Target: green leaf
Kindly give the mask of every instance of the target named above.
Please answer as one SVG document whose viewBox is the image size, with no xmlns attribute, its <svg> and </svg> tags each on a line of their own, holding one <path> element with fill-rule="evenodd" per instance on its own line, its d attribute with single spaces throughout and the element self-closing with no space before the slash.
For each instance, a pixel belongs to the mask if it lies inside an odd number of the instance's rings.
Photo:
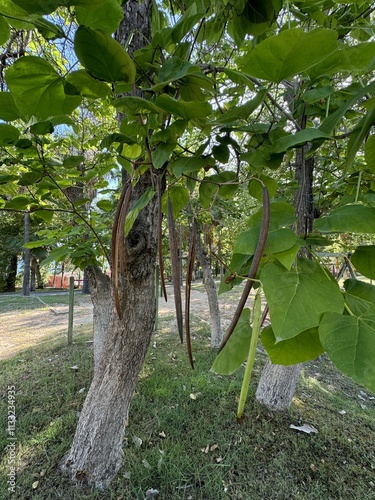
<svg viewBox="0 0 375 500">
<path fill-rule="evenodd" d="M 166 94 L 162 94 L 156 98 L 155 103 L 159 108 L 172 115 L 176 115 L 188 121 L 194 119 L 205 119 L 211 114 L 212 110 L 211 105 L 207 102 L 203 102 L 195 101 L 185 102 L 181 100 L 176 100 Z"/>
<path fill-rule="evenodd" d="M 366 206 L 359 204 L 351 204 L 340 207 L 327 216 L 315 220 L 314 225 L 316 230 L 324 233 L 345 232 L 351 232 L 357 234 L 369 233 L 371 234 L 375 233 L 375 208 Z"/>
<path fill-rule="evenodd" d="M 64 38 L 65 34 L 61 27 L 52 23 L 48 21 L 42 17 L 32 21 L 34 25 L 46 40 L 54 40 L 60 38 Z"/>
<path fill-rule="evenodd" d="M 333 312 L 342 313 L 344 306 L 343 296 L 337 283 L 330 274 L 315 262 L 304 259 L 297 259 L 296 267 L 289 271 L 277 263 L 267 263 L 262 270 L 260 277 L 269 306 L 272 326 L 277 341 L 286 340 L 294 337 L 304 331 L 318 326 L 322 315 L 326 312 Z"/>
<path fill-rule="evenodd" d="M 232 108 L 220 115 L 218 117 L 213 123 L 222 124 L 229 124 L 234 122 L 238 120 L 248 120 L 250 116 L 260 105 L 263 101 L 267 93 L 266 89 L 262 90 L 259 90 L 255 98 L 251 99 L 245 105 L 237 106 Z"/>
<path fill-rule="evenodd" d="M 273 255 L 286 269 L 290 270 L 295 261 L 301 246 L 297 239 L 297 243 L 290 248 L 285 250 L 281 252 L 273 252 Z"/>
<path fill-rule="evenodd" d="M 294 209 L 292 205 L 286 203 L 278 202 L 272 202 L 270 205 L 270 229 L 274 229 L 289 226 L 293 224 L 296 220 L 296 216 L 294 214 Z M 259 209 L 255 214 L 250 217 L 249 222 L 250 225 L 258 224 L 260 228 L 263 215 L 263 210 Z"/>
<path fill-rule="evenodd" d="M 40 15 L 50 14 L 55 11 L 58 7 L 62 6 L 66 7 L 77 6 L 93 7 L 91 6 L 99 5 L 103 0 L 40 0 L 12 0 L 12 4 L 13 3 L 17 5 L 23 9 L 28 13 L 33 14 L 42 14 Z M 14 13 L 15 17 L 18 14 Z"/>
<path fill-rule="evenodd" d="M 276 193 L 278 185 L 276 181 L 272 178 L 263 174 L 259 176 L 259 180 L 257 179 L 253 179 L 249 182 L 248 189 L 250 195 L 255 198 L 259 201 L 262 201 L 263 197 L 263 185 L 267 187 L 269 193 L 269 197 L 272 198 Z"/>
<path fill-rule="evenodd" d="M 318 64 L 308 70 L 308 73 L 311 79 L 319 78 L 323 75 L 331 75 L 335 73 L 349 72 L 352 74 L 358 73 L 362 75 L 373 70 L 374 66 L 375 42 L 368 42 L 360 44 L 349 46 L 342 44 L 339 49 L 327 58 L 320 64 Z"/>
<path fill-rule="evenodd" d="M 318 129 L 326 133 L 331 133 L 346 113 L 357 101 L 361 99 L 366 95 L 371 95 L 375 90 L 375 81 L 365 87 L 360 89 L 357 94 L 350 98 L 345 100 L 344 104 L 338 109 L 333 113 L 326 118 Z"/>
<path fill-rule="evenodd" d="M 291 148 L 298 147 L 309 142 L 320 139 L 328 139 L 332 140 L 332 136 L 331 138 L 330 135 L 323 132 L 319 129 L 311 128 L 307 128 L 294 134 L 290 134 L 286 136 L 282 137 L 275 141 L 272 147 L 273 152 L 278 153 L 284 152 Z"/>
<path fill-rule="evenodd" d="M 280 365 L 290 365 L 304 362 L 312 360 L 321 355 L 324 351 L 319 338 L 318 328 L 312 328 L 302 332 L 293 338 L 286 340 L 277 342 L 271 326 L 267 326 L 262 332 L 261 337 L 261 341 L 272 363 Z"/>
<path fill-rule="evenodd" d="M 75 52 L 80 62 L 89 72 L 95 78 L 112 83 L 118 81 L 123 81 L 127 83 L 131 83 L 135 81 L 136 69 L 134 63 L 128 54 L 118 42 L 112 38 L 110 34 L 101 30 L 93 30 L 84 26 L 80 26 L 77 31 L 75 36 L 74 43 Z"/>
<path fill-rule="evenodd" d="M 156 82 L 158 83 L 151 88 L 156 92 L 161 90 L 169 83 L 180 79 L 187 75 L 191 72 L 197 70 L 197 66 L 192 65 L 190 62 L 184 61 L 177 57 L 173 56 L 165 61 L 158 72 Z"/>
<path fill-rule="evenodd" d="M 368 169 L 375 173 L 375 134 L 369 136 L 366 142 L 365 147 L 365 157 Z"/>
<path fill-rule="evenodd" d="M 170 156 L 174 149 L 177 143 L 173 142 L 171 143 L 161 143 L 152 151 L 152 155 L 153 165 L 156 169 L 162 168 L 165 163 L 169 160 Z"/>
<path fill-rule="evenodd" d="M 298 28 L 292 28 L 287 30 L 282 31 L 277 35 L 266 39 L 254 47 L 244 59 L 242 69 L 246 73 L 252 76 L 274 82 L 279 83 L 284 79 L 290 78 L 309 69 L 313 66 L 319 63 L 331 54 L 337 49 L 337 31 L 328 29 L 318 29 L 307 32 Z"/>
<path fill-rule="evenodd" d="M 50 223 L 52 220 L 54 215 L 54 211 L 52 210 L 35 210 L 37 211 L 33 212 L 33 217 L 34 215 L 36 216 L 43 220 L 45 222 Z"/>
<path fill-rule="evenodd" d="M 101 4 L 88 7 L 76 7 L 76 17 L 79 25 L 83 25 L 92 29 L 100 29 L 112 33 L 117 29 L 124 15 L 122 8 L 118 0 L 102 0 Z"/>
<path fill-rule="evenodd" d="M 358 246 L 355 251 L 351 258 L 352 263 L 358 272 L 367 277 L 371 279 L 375 279 L 375 245 L 369 245 L 365 246 Z"/>
<path fill-rule="evenodd" d="M 227 343 L 217 356 L 210 370 L 218 374 L 225 375 L 229 375 L 235 372 L 242 364 L 246 360 L 248 352 L 252 333 L 252 329 L 250 325 L 250 309 L 244 308 L 242 312 L 237 325 Z"/>
<path fill-rule="evenodd" d="M 204 15 L 205 11 L 204 7 L 203 2 L 193 2 L 190 6 L 185 12 L 173 28 L 171 35 L 174 42 L 177 43 L 181 42 L 183 38 L 194 26 Z"/>
<path fill-rule="evenodd" d="M 40 263 L 40 266 L 44 266 L 48 265 L 53 262 L 58 263 L 66 258 L 70 253 L 70 249 L 64 246 L 53 250 L 50 252 L 49 256 Z"/>
<path fill-rule="evenodd" d="M 131 229 L 137 217 L 143 208 L 145 208 L 154 196 L 155 192 L 150 186 L 145 192 L 136 202 L 128 213 L 126 218 L 125 225 L 125 236 L 127 236 Z"/>
<path fill-rule="evenodd" d="M 348 144 L 346 155 L 346 168 L 350 167 L 363 141 L 375 123 L 375 108 L 373 108 L 363 117 L 353 131 L 349 139 Z"/>
<path fill-rule="evenodd" d="M 71 84 L 78 90 L 81 95 L 90 98 L 102 98 L 108 96 L 110 93 L 110 88 L 106 83 L 99 81 L 91 76 L 86 70 L 78 70 L 67 75 L 66 80 Z"/>
<path fill-rule="evenodd" d="M 85 157 L 82 155 L 71 155 L 63 159 L 63 166 L 66 168 L 71 168 L 75 169 L 85 161 Z"/>
<path fill-rule="evenodd" d="M 230 153 L 228 146 L 223 144 L 219 144 L 221 145 L 214 145 L 212 149 L 212 153 L 215 159 L 220 162 L 226 164 L 224 163 L 228 163 L 229 159 Z"/>
<path fill-rule="evenodd" d="M 132 96 L 125 96 L 117 99 L 112 103 L 116 109 L 118 109 L 122 112 L 127 114 L 134 115 L 143 114 L 152 112 L 155 113 L 160 113 L 163 111 L 150 101 L 143 98 Z"/>
<path fill-rule="evenodd" d="M 319 329 L 320 340 L 329 357 L 340 370 L 357 382 L 373 392 L 375 392 L 375 307 L 373 307 L 362 315 L 356 316 L 345 316 L 335 313 L 328 313 L 323 316 Z"/>
<path fill-rule="evenodd" d="M 29 130 L 31 134 L 36 135 L 41 135 L 52 134 L 54 131 L 54 127 L 51 121 L 47 120 L 49 121 L 37 122 L 30 126 Z"/>
<path fill-rule="evenodd" d="M 6 203 L 5 207 L 9 209 L 20 210 L 24 210 L 28 209 L 28 208 L 32 202 L 33 201 L 26 196 L 24 195 L 15 195 L 11 200 Z"/>
<path fill-rule="evenodd" d="M 113 209 L 113 205 L 109 200 L 101 199 L 103 200 L 99 200 L 96 204 L 99 209 L 104 211 L 107 212 L 111 212 Z"/>
<path fill-rule="evenodd" d="M 346 291 L 345 296 L 345 301 L 348 306 L 350 310 L 353 314 L 358 316 L 372 308 L 375 303 L 375 286 L 368 283 L 364 283 L 356 279 L 349 279 L 344 282 L 344 286 Z"/>
<path fill-rule="evenodd" d="M 128 137 L 123 134 L 117 133 L 113 133 L 108 135 L 103 138 L 100 144 L 100 147 L 104 149 L 104 148 L 109 149 L 112 144 L 116 143 L 123 144 L 125 143 L 130 144 L 134 144 L 134 140 Z"/>
<path fill-rule="evenodd" d="M 26 243 L 22 247 L 32 249 L 45 247 L 56 243 L 56 238 L 45 238 L 43 239 L 42 239 Z"/>
<path fill-rule="evenodd" d="M 9 26 L 7 22 L 2 15 L 1 17 L 0 15 L 0 45 L 3 45 L 8 40 L 10 35 L 10 31 Z"/>
<path fill-rule="evenodd" d="M 208 209 L 216 198 L 217 195 L 219 191 L 219 186 L 210 182 L 204 182 L 204 178 L 203 180 L 200 184 L 199 189 L 199 199 L 203 209 Z"/>
<path fill-rule="evenodd" d="M 12 144 L 14 144 L 18 139 L 20 134 L 19 130 L 15 127 L 11 125 L 0 123 L 0 145 L 2 146 L 6 146 Z"/>
<path fill-rule="evenodd" d="M 283 252 L 292 248 L 296 243 L 297 238 L 294 232 L 287 228 L 283 228 L 279 229 L 271 229 L 268 234 L 265 247 L 264 254 L 270 254 Z M 249 255 L 249 256 L 254 254 L 259 238 L 260 230 L 260 226 L 255 226 L 239 235 L 235 244 L 234 253 Z"/>
<path fill-rule="evenodd" d="M 188 203 L 190 199 L 190 194 L 188 190 L 181 186 L 175 185 L 169 187 L 168 191 L 163 194 L 162 201 L 162 209 L 165 214 L 168 212 L 167 202 L 168 204 L 168 198 L 170 198 L 172 204 L 172 208 L 173 216 L 175 219 L 179 216 L 181 211 L 185 208 Z"/>
<path fill-rule="evenodd" d="M 7 71 L 6 76 L 6 81 L 22 118 L 33 115 L 43 120 L 51 116 L 66 114 L 70 108 L 74 109 L 81 101 L 72 96 L 67 96 L 64 91 L 64 81 L 50 64 L 45 60 L 41 58 L 33 56 L 24 56 L 16 61 Z"/>
<path fill-rule="evenodd" d="M 170 166 L 172 169 L 175 176 L 179 177 L 183 174 L 185 174 L 199 170 L 203 168 L 211 165 L 208 160 L 204 158 L 190 157 L 178 157 L 175 161 L 171 162 Z"/>
<path fill-rule="evenodd" d="M 6 121 L 12 121 L 20 118 L 20 116 L 12 94 L 9 92 L 0 92 L 0 119 Z"/>
</svg>

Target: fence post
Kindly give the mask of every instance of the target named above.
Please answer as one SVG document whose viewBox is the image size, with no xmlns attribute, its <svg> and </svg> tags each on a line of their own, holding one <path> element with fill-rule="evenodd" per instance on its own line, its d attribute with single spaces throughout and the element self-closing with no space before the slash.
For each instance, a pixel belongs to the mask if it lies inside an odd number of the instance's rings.
<svg viewBox="0 0 375 500">
<path fill-rule="evenodd" d="M 74 301 L 74 276 L 70 276 L 69 281 L 69 306 L 68 327 L 68 345 L 72 345 L 73 324 Z"/>
</svg>

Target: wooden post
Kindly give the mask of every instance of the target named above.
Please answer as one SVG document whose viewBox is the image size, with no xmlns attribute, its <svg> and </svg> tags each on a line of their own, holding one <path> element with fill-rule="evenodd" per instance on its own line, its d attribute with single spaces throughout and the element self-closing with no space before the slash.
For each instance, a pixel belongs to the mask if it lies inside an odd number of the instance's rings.
<svg viewBox="0 0 375 500">
<path fill-rule="evenodd" d="M 73 324 L 74 301 L 74 276 L 70 276 L 69 281 L 69 306 L 68 327 L 68 345 L 72 345 Z"/>
<path fill-rule="evenodd" d="M 156 303 L 156 307 L 155 324 L 154 329 L 157 330 L 158 328 L 158 321 L 159 301 L 159 291 L 160 283 L 159 285 L 160 275 L 159 265 L 157 263 L 155 271 L 155 287 Z"/>
</svg>

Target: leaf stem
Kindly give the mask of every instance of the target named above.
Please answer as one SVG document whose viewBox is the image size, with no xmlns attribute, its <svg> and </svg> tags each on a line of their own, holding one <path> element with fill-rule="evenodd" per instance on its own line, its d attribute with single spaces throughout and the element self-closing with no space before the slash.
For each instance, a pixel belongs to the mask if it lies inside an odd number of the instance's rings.
<svg viewBox="0 0 375 500">
<path fill-rule="evenodd" d="M 257 344 L 261 325 L 262 318 L 261 307 L 261 294 L 259 288 L 254 299 L 253 312 L 253 325 L 247 361 L 240 394 L 237 413 L 237 417 L 239 420 L 242 416 L 248 392 L 255 359 L 256 349 Z"/>
</svg>

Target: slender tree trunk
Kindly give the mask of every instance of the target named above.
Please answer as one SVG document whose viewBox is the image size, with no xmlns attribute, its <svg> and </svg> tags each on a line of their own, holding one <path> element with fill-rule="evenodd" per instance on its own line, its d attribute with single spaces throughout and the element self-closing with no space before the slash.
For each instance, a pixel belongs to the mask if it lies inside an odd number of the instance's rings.
<svg viewBox="0 0 375 500">
<path fill-rule="evenodd" d="M 256 393 L 256 399 L 268 408 L 275 411 L 284 411 L 288 409 L 291 404 L 296 387 L 303 365 L 299 364 L 289 366 L 273 365 L 269 359 L 262 372 L 258 385 Z M 299 188 L 296 193 L 294 201 L 295 211 L 297 217 L 296 228 L 296 232 L 299 236 L 303 237 L 307 235 L 312 231 L 314 218 L 313 185 L 314 157 L 306 158 L 308 148 L 305 146 L 296 151 L 295 177 L 299 184 Z"/>
<path fill-rule="evenodd" d="M 17 273 L 18 256 L 16 255 L 11 255 L 9 259 L 9 264 L 7 272 L 6 283 L 6 291 L 9 292 L 15 292 L 15 288 Z"/>
<path fill-rule="evenodd" d="M 209 307 L 211 327 L 211 348 L 218 348 L 221 344 L 223 337 L 223 333 L 221 325 L 221 321 L 217 290 L 215 282 L 212 275 L 209 259 L 208 258 L 202 247 L 200 230 L 196 230 L 196 253 L 197 259 L 201 266 L 203 271 L 203 282 L 207 295 Z"/>
<path fill-rule="evenodd" d="M 37 264 L 35 256 L 31 256 L 31 265 L 30 269 L 31 273 L 30 274 L 30 291 L 35 291 L 36 289 L 36 264 Z"/>
<path fill-rule="evenodd" d="M 89 272 L 94 312 L 94 340 L 95 362 L 94 377 L 81 413 L 71 449 L 62 464 L 62 469 L 67 472 L 73 481 L 83 481 L 102 489 L 106 488 L 118 471 L 122 462 L 122 447 L 125 430 L 125 423 L 138 376 L 144 361 L 154 327 L 156 310 L 154 273 L 157 251 L 157 202 L 156 196 L 138 216 L 125 241 L 125 252 L 124 269 L 119 275 L 119 286 L 122 317 L 120 318 L 115 308 L 114 292 L 109 278 L 96 268 L 90 268 Z M 134 34 L 132 41 L 134 48 L 139 48 L 150 40 L 151 32 L 151 0 L 139 3 L 135 0 L 128 0 L 123 6 L 125 17 L 115 37 L 124 45 L 130 40 L 130 33 Z M 133 190 L 132 199 L 133 204 L 154 183 L 151 171 L 141 177 Z"/>
<path fill-rule="evenodd" d="M 30 296 L 30 267 L 31 253 L 29 248 L 25 248 L 24 253 L 24 271 L 22 291 L 22 296 Z M 25 211 L 24 218 L 24 239 L 25 243 L 30 243 L 30 213 Z"/>
</svg>

